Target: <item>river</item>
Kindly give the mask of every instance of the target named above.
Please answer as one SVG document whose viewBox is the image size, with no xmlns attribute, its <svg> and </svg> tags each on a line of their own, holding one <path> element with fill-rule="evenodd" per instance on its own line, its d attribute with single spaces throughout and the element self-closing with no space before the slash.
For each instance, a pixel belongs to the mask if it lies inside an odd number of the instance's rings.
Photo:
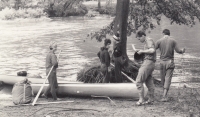
<svg viewBox="0 0 200 117">
<path fill-rule="evenodd" d="M 59 59 L 58 77 L 73 81 L 76 80 L 76 74 L 82 69 L 84 65 L 90 62 L 95 61 L 100 62 L 96 58 L 96 54 L 100 46 L 104 45 L 87 37 L 87 34 L 94 31 L 97 31 L 111 22 L 113 18 L 108 16 L 98 16 L 93 18 L 83 17 L 53 18 L 51 19 L 23 19 L 11 21 L 0 21 L 0 42 L 0 52 L 1 50 L 0 59 L 0 74 L 13 75 L 17 75 L 17 72 L 24 70 L 28 72 L 29 74 L 38 75 L 45 77 L 45 57 L 49 50 L 48 47 L 49 42 L 53 40 L 58 42 L 58 51 L 55 53 L 58 54 L 59 50 L 62 50 Z M 184 80 L 194 81 L 198 81 L 199 71 L 200 64 L 199 61 L 200 51 L 199 53 L 200 48 L 199 44 L 200 40 L 200 32 L 199 34 L 200 27 L 199 23 L 192 28 L 184 26 L 174 25 L 170 25 L 168 20 L 164 19 L 160 26 L 159 26 L 148 34 L 151 37 L 156 41 L 158 39 L 162 37 L 161 33 L 164 28 L 168 28 L 171 30 L 171 34 L 178 42 L 180 47 L 184 47 L 187 49 L 185 54 L 183 56 L 178 54 L 175 55 L 176 57 L 175 61 L 177 66 L 175 70 L 174 76 L 184 76 Z M 133 52 L 131 46 L 132 43 L 137 44 L 135 48 L 140 48 L 140 44 L 133 33 L 133 36 L 128 37 L 128 41 L 127 52 L 130 58 L 133 59 Z M 178 79 L 174 80 L 181 81 L 179 77 Z M 155 75 L 157 72 L 155 70 Z M 159 56 L 158 59 L 159 62 Z"/>
</svg>

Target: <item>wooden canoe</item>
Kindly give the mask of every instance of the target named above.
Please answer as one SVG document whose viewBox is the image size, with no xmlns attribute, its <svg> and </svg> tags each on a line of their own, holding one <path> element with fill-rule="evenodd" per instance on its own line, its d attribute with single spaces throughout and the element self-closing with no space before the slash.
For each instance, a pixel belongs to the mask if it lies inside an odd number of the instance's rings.
<svg viewBox="0 0 200 117">
<path fill-rule="evenodd" d="M 67 96 L 105 96 L 112 97 L 127 98 L 138 99 L 138 92 L 135 84 L 133 83 L 82 83 L 78 82 L 62 81 L 58 80 L 58 95 Z M 24 79 L 26 77 L 12 76 L 6 76 L 0 75 L 0 81 L 2 81 L 6 84 L 10 84 L 11 85 Z M 32 78 L 27 78 L 32 82 L 31 84 L 34 94 L 38 94 L 37 93 L 42 85 L 44 79 Z M 44 87 L 42 92 L 47 88 L 48 84 L 47 82 Z M 145 86 L 145 97 L 147 93 L 147 88 Z"/>
</svg>

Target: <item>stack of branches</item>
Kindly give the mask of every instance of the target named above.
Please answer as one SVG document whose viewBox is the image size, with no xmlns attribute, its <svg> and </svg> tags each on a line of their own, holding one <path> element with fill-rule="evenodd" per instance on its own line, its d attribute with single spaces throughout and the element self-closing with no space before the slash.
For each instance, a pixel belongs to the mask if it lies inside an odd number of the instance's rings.
<svg viewBox="0 0 200 117">
<path fill-rule="evenodd" d="M 78 81 L 81 81 L 85 83 L 102 83 L 104 77 L 102 73 L 101 74 L 100 65 L 94 66 L 93 65 L 85 68 L 84 68 L 78 73 L 77 78 Z"/>
<path fill-rule="evenodd" d="M 104 78 L 105 78 L 101 71 L 100 66 L 101 65 L 96 65 L 96 63 L 88 65 L 84 65 L 86 66 L 81 70 L 79 71 L 77 76 L 77 80 L 85 83 L 102 83 Z M 135 64 L 134 62 L 130 61 L 129 62 L 128 66 L 124 67 L 123 66 L 122 72 L 123 72 L 133 79 L 134 81 L 136 78 L 138 73 L 138 69 L 139 69 Z M 113 80 L 115 76 L 115 71 L 113 66 L 109 72 L 110 82 L 113 82 Z M 127 80 L 126 76 L 122 75 L 123 79 L 124 79 L 123 82 L 131 82 Z"/>
</svg>

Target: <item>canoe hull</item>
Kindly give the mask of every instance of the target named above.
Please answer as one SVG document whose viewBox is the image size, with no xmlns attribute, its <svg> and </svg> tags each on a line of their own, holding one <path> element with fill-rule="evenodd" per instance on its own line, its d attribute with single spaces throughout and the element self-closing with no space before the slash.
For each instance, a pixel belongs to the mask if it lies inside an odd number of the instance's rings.
<svg viewBox="0 0 200 117">
<path fill-rule="evenodd" d="M 138 92 L 135 84 L 131 83 L 115 83 L 97 84 L 93 84 L 87 83 L 89 84 L 59 84 L 58 93 L 58 95 L 69 96 L 93 96 L 91 95 L 98 96 L 105 96 L 114 97 L 125 98 L 129 98 L 138 99 Z M 42 85 L 40 84 L 31 84 L 34 94 L 38 94 L 37 93 Z M 48 84 L 45 84 L 44 88 L 42 92 L 47 88 Z M 145 95 L 147 94 L 147 90 L 145 86 Z"/>
<path fill-rule="evenodd" d="M 76 82 L 72 82 L 64 80 L 58 80 L 58 95 L 67 96 L 93 96 L 91 95 L 98 96 L 105 96 L 112 97 L 127 98 L 138 99 L 138 93 L 136 85 L 133 83 L 88 83 Z M 24 80 L 25 77 L 16 76 L 12 76 L 0 75 L 0 81 L 3 81 L 5 85 L 6 84 L 13 85 L 17 82 Z M 43 83 L 45 79 L 37 78 L 29 78 L 27 79 L 31 81 L 32 90 L 33 88 L 33 93 L 36 95 Z M 48 81 L 44 86 L 44 87 L 41 94 L 42 94 L 49 84 L 48 85 Z M 145 86 L 145 97 L 147 94 L 147 89 Z"/>
</svg>

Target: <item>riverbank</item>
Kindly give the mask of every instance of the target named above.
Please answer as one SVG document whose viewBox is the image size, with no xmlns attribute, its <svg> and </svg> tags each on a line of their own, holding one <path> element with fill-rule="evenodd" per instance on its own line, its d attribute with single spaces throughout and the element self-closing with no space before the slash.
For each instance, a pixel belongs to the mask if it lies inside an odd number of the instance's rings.
<svg viewBox="0 0 200 117">
<path fill-rule="evenodd" d="M 40 19 L 38 18 L 49 17 L 60 17 L 79 16 L 87 16 L 92 17 L 96 16 L 96 12 L 98 12 L 98 14 L 105 14 L 112 15 L 112 17 L 115 13 L 115 8 L 116 2 L 111 2 L 101 1 L 101 9 L 97 8 L 98 4 L 98 2 L 96 1 L 84 1 L 84 2 L 69 0 L 65 0 L 59 1 L 55 0 L 54 2 L 52 1 L 42 1 L 36 0 L 29 2 L 31 1 L 25 1 L 17 2 L 19 3 L 9 0 L 11 1 L 0 1 L 0 20 L 13 20 L 21 18 L 22 19 L 31 18 Z"/>
<path fill-rule="evenodd" d="M 155 96 L 155 101 L 153 105 L 136 106 L 135 104 L 137 100 L 117 98 L 111 98 L 112 101 L 106 98 L 102 98 L 80 97 L 66 97 L 61 99 L 64 101 L 72 101 L 74 102 L 69 102 L 54 104 L 48 104 L 32 106 L 15 106 L 12 102 L 11 97 L 4 99 L 0 98 L 0 109 L 1 109 L 0 113 L 2 117 L 59 117 L 67 117 L 65 116 L 74 117 L 117 117 L 155 117 L 191 117 L 188 115 L 192 115 L 195 117 L 199 116 L 198 113 L 199 104 L 197 103 L 200 99 L 195 97 L 189 93 L 191 90 L 199 92 L 200 89 L 180 88 L 175 87 L 171 87 L 169 94 L 170 102 L 159 102 L 162 94 L 162 88 L 157 86 L 156 85 Z M 52 102 L 52 98 L 47 100 L 43 98 L 39 98 L 37 103 L 43 103 Z"/>
</svg>

